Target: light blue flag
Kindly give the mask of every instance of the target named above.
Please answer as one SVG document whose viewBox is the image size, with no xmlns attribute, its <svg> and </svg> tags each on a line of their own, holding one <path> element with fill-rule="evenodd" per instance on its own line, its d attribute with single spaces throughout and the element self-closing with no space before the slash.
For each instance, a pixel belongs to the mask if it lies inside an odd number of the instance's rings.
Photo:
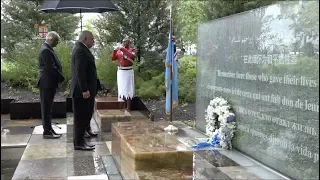
<svg viewBox="0 0 320 180">
<path fill-rule="evenodd" d="M 167 50 L 165 66 L 166 66 L 165 80 L 166 88 L 166 114 L 168 115 L 172 114 L 170 106 L 171 102 L 171 91 L 172 93 L 172 108 L 176 107 L 178 104 L 178 71 L 176 51 L 175 45 L 172 39 L 172 30 L 171 21 L 170 24 L 170 29 L 168 46 Z M 171 68 L 172 65 L 172 70 Z M 172 82 L 172 86 L 171 85 Z M 171 90 L 172 87 L 172 91 Z"/>
</svg>

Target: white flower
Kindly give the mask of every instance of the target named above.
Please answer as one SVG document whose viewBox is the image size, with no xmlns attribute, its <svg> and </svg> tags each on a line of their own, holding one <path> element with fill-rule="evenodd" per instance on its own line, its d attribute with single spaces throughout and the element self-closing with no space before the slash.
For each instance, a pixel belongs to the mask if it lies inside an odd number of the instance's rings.
<svg viewBox="0 0 320 180">
<path fill-rule="evenodd" d="M 221 115 L 218 117 L 218 121 L 222 123 L 223 124 L 227 124 L 227 117 L 229 117 L 225 115 Z"/>
<path fill-rule="evenodd" d="M 233 112 L 230 111 L 231 107 L 225 99 L 221 97 L 217 97 L 210 101 L 210 103 L 205 111 L 206 129 L 206 134 L 211 137 L 218 136 L 220 140 L 220 146 L 223 148 L 227 149 L 227 148 L 231 149 L 232 147 L 231 141 L 234 136 L 234 129 L 236 128 L 236 124 L 234 120 L 235 119 L 230 119 L 230 118 L 235 116 Z M 219 121 L 219 123 L 217 123 L 221 126 L 216 129 L 215 126 L 217 121 Z"/>
<path fill-rule="evenodd" d="M 223 141 L 220 141 L 220 146 L 225 149 L 227 148 L 227 144 Z"/>
<path fill-rule="evenodd" d="M 220 106 L 227 105 L 227 101 L 223 99 L 222 98 L 219 102 L 219 104 Z"/>
</svg>

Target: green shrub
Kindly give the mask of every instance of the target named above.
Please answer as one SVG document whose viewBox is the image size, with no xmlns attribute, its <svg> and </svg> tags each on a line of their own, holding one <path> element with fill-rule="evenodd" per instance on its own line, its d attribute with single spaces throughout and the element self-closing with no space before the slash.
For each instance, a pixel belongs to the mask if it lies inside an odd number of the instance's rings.
<svg viewBox="0 0 320 180">
<path fill-rule="evenodd" d="M 39 52 L 42 42 L 34 42 L 23 47 L 19 47 L 14 50 L 5 62 L 2 63 L 1 72 L 2 79 L 12 86 L 17 87 L 25 87 L 30 89 L 35 92 L 39 92 L 36 88 L 36 83 L 38 75 L 38 60 Z M 135 73 L 135 85 L 136 95 L 144 99 L 159 99 L 165 97 L 165 68 L 163 63 L 163 68 L 159 67 L 155 67 L 141 68 L 140 72 L 137 71 L 139 65 L 144 65 L 144 62 L 149 61 L 142 58 L 140 64 L 136 63 L 134 67 Z M 192 56 L 185 56 L 179 59 L 179 100 L 185 102 L 195 102 L 196 80 L 196 57 Z M 111 61 L 110 56 L 112 52 L 111 47 L 107 47 L 102 51 L 102 55 L 98 58 L 96 64 L 98 77 L 102 84 L 116 92 L 117 90 L 117 62 Z M 64 90 L 66 95 L 69 93 L 69 89 L 71 78 L 71 56 L 73 45 L 67 42 L 61 41 L 55 49 L 55 51 L 61 62 L 63 69 L 63 74 L 65 77 L 65 81 L 61 84 L 61 88 Z"/>
<path fill-rule="evenodd" d="M 179 99 L 180 101 L 189 102 L 195 102 L 196 96 L 196 57 L 194 56 L 184 56 L 183 58 L 179 59 L 179 93 Z"/>
<path fill-rule="evenodd" d="M 165 83 L 164 85 L 165 78 L 165 74 L 164 72 L 156 76 L 153 77 L 149 80 L 144 80 L 139 74 L 136 78 L 136 95 L 141 97 L 144 99 L 158 99 L 164 96 L 165 94 Z"/>
<path fill-rule="evenodd" d="M 15 49 L 13 51 L 4 63 L 6 68 L 5 69 L 1 69 L 1 75 L 4 81 L 5 81 L 10 85 L 14 87 L 26 87 L 35 91 L 35 86 L 37 81 L 38 73 L 38 61 L 39 51 L 41 44 L 40 42 L 34 42 L 34 43 L 26 45 L 23 47 L 18 47 Z"/>
<path fill-rule="evenodd" d="M 117 62 L 115 61 L 111 61 L 110 56 L 112 52 L 112 51 L 111 47 L 106 47 L 105 51 L 102 53 L 101 57 L 98 57 L 97 62 L 96 62 L 98 78 L 99 78 L 101 83 L 105 85 L 107 87 L 115 91 L 117 90 Z"/>
<path fill-rule="evenodd" d="M 2 63 L 5 68 L 1 68 L 1 73 L 2 79 L 6 82 L 11 86 L 16 87 L 27 88 L 35 92 L 39 92 L 36 86 L 38 75 L 38 67 L 40 48 L 43 42 L 37 41 L 34 42 L 21 47 L 18 47 L 11 52 L 9 57 Z M 71 77 L 71 69 L 70 67 L 72 44 L 65 42 L 61 41 L 55 49 L 60 60 L 62 65 L 63 70 L 63 74 L 66 79 L 64 83 L 60 86 L 65 90 L 68 91 Z"/>
<path fill-rule="evenodd" d="M 159 68 L 151 69 L 142 69 L 141 73 L 136 73 L 136 94 L 144 99 L 157 99 L 165 97 L 166 90 L 165 85 L 165 69 L 163 66 L 163 71 L 159 71 Z M 196 57 L 192 56 L 185 56 L 179 60 L 179 73 L 178 77 L 179 89 L 179 100 L 185 102 L 194 102 L 196 97 Z"/>
<path fill-rule="evenodd" d="M 69 95 L 70 85 L 72 76 L 71 69 L 71 60 L 73 44 L 61 40 L 55 49 L 55 51 L 61 63 L 62 67 L 62 72 L 65 78 L 65 80 L 61 85 L 62 90 L 64 90 L 66 96 Z"/>
</svg>

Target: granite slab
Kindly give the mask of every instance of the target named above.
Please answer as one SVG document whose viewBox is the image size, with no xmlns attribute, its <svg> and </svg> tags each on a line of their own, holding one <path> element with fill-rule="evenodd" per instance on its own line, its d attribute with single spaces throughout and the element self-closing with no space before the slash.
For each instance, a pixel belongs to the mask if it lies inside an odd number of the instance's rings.
<svg viewBox="0 0 320 180">
<path fill-rule="evenodd" d="M 58 143 L 56 144 L 45 144 L 29 145 L 27 146 L 21 159 L 24 160 L 47 159 L 48 158 L 61 158 L 66 157 L 67 153 L 67 145 L 64 143 Z"/>
<path fill-rule="evenodd" d="M 46 159 L 28 160 L 21 160 L 18 165 L 12 179 L 14 180 L 29 179 L 50 179 L 60 180 L 67 179 L 67 160 L 64 156 L 64 158 L 50 158 Z"/>
<path fill-rule="evenodd" d="M 150 169 L 169 168 L 177 168 L 192 167 L 193 163 L 193 151 L 179 141 L 173 136 L 166 133 L 161 133 L 159 134 L 138 135 L 124 136 L 121 141 L 121 156 L 120 154 L 121 161 L 121 165 L 129 167 L 128 169 L 136 170 L 140 170 L 142 169 L 146 170 Z"/>
<path fill-rule="evenodd" d="M 114 123 L 120 122 L 131 121 L 131 115 L 128 111 L 124 110 L 97 110 L 97 118 L 100 123 L 101 123 L 100 128 L 102 132 L 111 132 L 111 124 Z"/>
<path fill-rule="evenodd" d="M 118 97 L 97 97 L 95 100 L 95 108 L 96 110 L 105 109 L 124 109 L 126 106 L 125 102 L 123 100 L 119 101 L 118 102 Z"/>
<path fill-rule="evenodd" d="M 21 134 L 13 135 L 1 134 L 1 148 L 19 147 L 23 147 L 27 146 L 27 144 L 30 138 L 31 134 Z"/>
</svg>

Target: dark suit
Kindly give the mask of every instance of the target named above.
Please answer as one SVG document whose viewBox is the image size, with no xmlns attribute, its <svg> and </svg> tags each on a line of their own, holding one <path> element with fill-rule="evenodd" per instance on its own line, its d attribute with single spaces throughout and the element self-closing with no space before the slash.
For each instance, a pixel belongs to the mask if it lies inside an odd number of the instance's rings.
<svg viewBox="0 0 320 180">
<path fill-rule="evenodd" d="M 65 80 L 62 74 L 62 68 L 60 62 L 53 49 L 49 44 L 45 43 L 41 46 L 39 57 L 39 73 L 37 85 L 38 86 L 40 90 L 41 110 L 42 116 L 43 128 L 45 132 L 49 132 L 52 128 L 51 122 L 52 118 L 52 109 L 54 98 L 58 84 Z"/>
<path fill-rule="evenodd" d="M 94 101 L 97 94 L 97 74 L 94 56 L 92 54 L 86 46 L 80 42 L 76 41 L 72 54 L 72 62 L 71 66 L 72 72 L 71 88 L 70 89 L 73 100 L 74 125 L 74 145 L 76 146 L 83 145 L 84 141 L 83 138 L 86 128 L 88 128 L 90 124 L 90 120 L 91 120 L 94 109 Z M 87 89 L 90 93 L 90 97 L 88 99 L 84 99 L 82 93 L 87 91 Z"/>
</svg>

